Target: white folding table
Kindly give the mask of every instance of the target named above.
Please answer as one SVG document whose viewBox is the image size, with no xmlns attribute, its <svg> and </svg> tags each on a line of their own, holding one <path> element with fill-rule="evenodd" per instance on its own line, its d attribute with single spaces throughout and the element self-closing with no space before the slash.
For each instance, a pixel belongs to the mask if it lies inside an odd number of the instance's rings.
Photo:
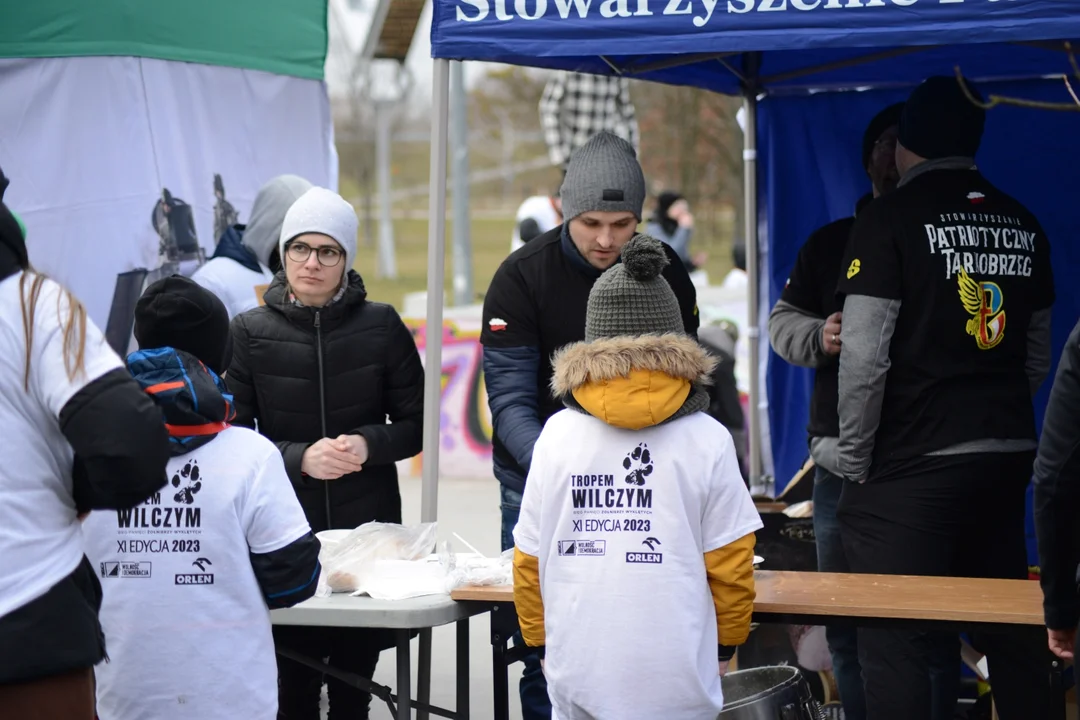
<svg viewBox="0 0 1080 720">
<path fill-rule="evenodd" d="M 398 720 L 411 718 L 412 709 L 416 709 L 420 718 L 426 717 L 428 713 L 456 720 L 466 720 L 469 716 L 469 618 L 487 612 L 488 608 L 476 603 L 458 603 L 446 595 L 434 595 L 398 601 L 385 601 L 339 594 L 326 598 L 312 598 L 291 608 L 271 611 L 271 620 L 276 625 L 384 629 L 394 631 L 397 651 L 397 693 L 367 678 L 337 669 L 318 658 L 309 658 L 285 649 L 278 649 L 278 654 L 313 668 L 384 700 Z M 452 711 L 430 705 L 431 628 L 456 623 L 456 708 Z M 410 635 L 417 630 L 420 634 L 420 650 L 416 701 L 411 696 Z"/>
</svg>

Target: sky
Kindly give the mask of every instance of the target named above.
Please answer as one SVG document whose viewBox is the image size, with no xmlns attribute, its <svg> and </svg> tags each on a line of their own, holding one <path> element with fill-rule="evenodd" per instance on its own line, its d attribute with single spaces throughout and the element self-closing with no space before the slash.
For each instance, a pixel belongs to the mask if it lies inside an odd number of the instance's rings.
<svg viewBox="0 0 1080 720">
<path fill-rule="evenodd" d="M 357 53 L 363 45 L 371 25 L 372 14 L 379 0 L 330 0 L 330 44 L 327 56 L 326 79 L 331 97 L 345 95 L 348 87 L 348 63 L 344 60 L 350 52 Z M 428 1 L 420 19 L 406 64 L 413 81 L 410 97 L 411 104 L 425 105 L 430 101 L 432 80 L 432 60 L 430 56 L 430 30 L 432 4 Z M 470 62 L 465 67 L 467 87 L 483 74 L 489 64 Z M 388 90 L 392 92 L 394 82 L 390 79 Z"/>
</svg>

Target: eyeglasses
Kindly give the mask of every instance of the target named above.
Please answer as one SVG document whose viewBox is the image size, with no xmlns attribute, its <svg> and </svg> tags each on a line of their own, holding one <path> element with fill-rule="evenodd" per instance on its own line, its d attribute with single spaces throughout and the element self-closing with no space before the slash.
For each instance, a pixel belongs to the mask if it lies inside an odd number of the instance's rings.
<svg viewBox="0 0 1080 720">
<path fill-rule="evenodd" d="M 315 248 L 301 242 L 292 242 L 286 246 L 286 252 L 289 259 L 298 263 L 303 263 L 307 261 L 313 251 L 315 251 L 318 262 L 324 267 L 333 267 L 339 264 L 343 256 L 343 252 L 338 248 L 331 246 L 323 246 Z"/>
</svg>

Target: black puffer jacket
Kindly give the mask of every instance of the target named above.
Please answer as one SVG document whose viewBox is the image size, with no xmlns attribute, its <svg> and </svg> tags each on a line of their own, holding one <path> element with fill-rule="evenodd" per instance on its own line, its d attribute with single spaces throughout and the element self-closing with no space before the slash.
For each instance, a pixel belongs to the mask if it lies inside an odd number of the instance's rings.
<svg viewBox="0 0 1080 720">
<path fill-rule="evenodd" d="M 283 272 L 279 272 L 265 295 L 266 305 L 237 316 L 232 322 L 234 356 L 226 379 L 236 404 L 236 424 L 255 428 L 279 446 L 290 478 L 314 532 L 330 528 L 353 528 L 368 521 L 401 522 L 401 505 L 395 462 L 418 454 L 422 446 L 422 429 L 424 372 L 413 337 L 392 306 L 367 301 L 361 276 L 350 270 L 345 294 L 326 308 L 301 307 L 290 301 Z M 326 482 L 301 474 L 302 454 L 314 441 L 343 434 L 360 434 L 366 439 L 370 455 L 362 471 Z"/>
</svg>

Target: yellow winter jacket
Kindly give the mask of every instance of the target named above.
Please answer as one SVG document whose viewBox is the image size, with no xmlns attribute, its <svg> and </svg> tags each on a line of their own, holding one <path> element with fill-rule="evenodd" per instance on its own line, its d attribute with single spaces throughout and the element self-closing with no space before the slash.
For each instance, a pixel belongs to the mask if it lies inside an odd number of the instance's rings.
<svg viewBox="0 0 1080 720">
<path fill-rule="evenodd" d="M 713 361 L 697 343 L 684 335 L 613 338 L 572 345 L 555 355 L 552 385 L 557 395 L 570 396 L 581 409 L 613 426 L 637 430 L 664 422 L 684 410 L 698 380 L 710 374 Z M 719 644 L 732 650 L 747 640 L 755 595 L 753 568 L 755 535 L 751 533 L 727 545 L 703 554 L 706 572 L 716 611 Z M 544 606 L 540 587 L 538 558 L 515 548 L 513 567 L 515 604 L 523 639 L 528 646 L 537 647 L 545 646 Z"/>
</svg>

